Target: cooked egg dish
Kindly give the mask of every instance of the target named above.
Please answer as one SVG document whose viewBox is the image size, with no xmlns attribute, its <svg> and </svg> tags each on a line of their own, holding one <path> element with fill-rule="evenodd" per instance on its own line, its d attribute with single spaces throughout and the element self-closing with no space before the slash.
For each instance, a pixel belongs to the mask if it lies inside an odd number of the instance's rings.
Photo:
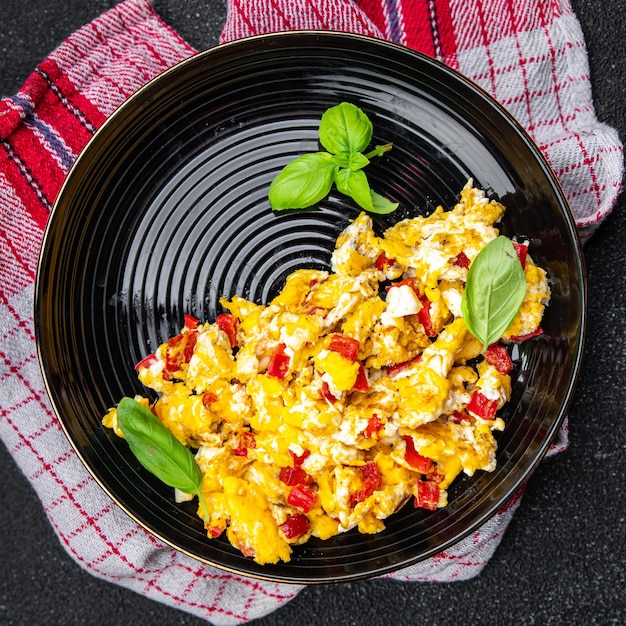
<svg viewBox="0 0 626 626">
<path fill-rule="evenodd" d="M 528 287 L 519 313 L 501 340 L 484 351 L 480 342 L 470 334 L 462 316 L 461 304 L 467 272 L 475 256 L 499 234 L 496 225 L 506 209 L 468 182 L 453 209 L 401 221 L 377 237 L 370 216 L 361 213 L 338 238 L 329 271 L 302 269 L 290 274 L 281 292 L 268 304 L 253 303 L 238 296 L 220 301 L 225 311 L 211 324 L 186 316 L 184 329 L 137 365 L 140 382 L 159 393 L 159 399 L 151 406 L 146 398 L 135 398 L 149 408 L 180 442 L 192 449 L 203 475 L 202 489 L 209 511 L 198 511 L 211 538 L 225 533 L 231 544 L 260 564 L 289 561 L 293 546 L 314 537 L 324 540 L 355 528 L 363 534 L 383 531 L 385 519 L 405 504 L 430 510 L 446 506 L 448 485 L 458 476 L 496 468 L 496 432 L 505 426 L 497 411 L 510 399 L 512 367 L 507 344 L 540 334 L 540 324 L 550 293 L 545 271 L 534 264 L 524 244 L 516 244 Z M 104 418 L 104 424 L 122 437 L 113 408 Z M 176 492 L 177 502 L 193 499 L 190 494 Z"/>
</svg>

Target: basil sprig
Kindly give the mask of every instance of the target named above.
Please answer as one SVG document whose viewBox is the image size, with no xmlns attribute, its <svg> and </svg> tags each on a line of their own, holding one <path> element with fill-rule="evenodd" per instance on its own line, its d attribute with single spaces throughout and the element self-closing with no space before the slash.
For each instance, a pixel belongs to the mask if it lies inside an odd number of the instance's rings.
<svg viewBox="0 0 626 626">
<path fill-rule="evenodd" d="M 398 205 L 372 190 L 363 169 L 374 156 L 381 156 L 391 148 L 393 144 L 377 145 L 369 153 L 363 153 L 372 139 L 373 126 L 366 114 L 352 103 L 343 102 L 330 108 L 322 116 L 318 132 L 320 142 L 327 152 L 307 153 L 288 163 L 274 179 L 269 190 L 268 197 L 273 210 L 298 209 L 310 207 L 324 198 L 335 184 L 339 192 L 351 197 L 360 207 L 370 212 L 384 214 L 394 211 Z"/>
<path fill-rule="evenodd" d="M 500 339 L 518 313 L 526 293 L 526 278 L 518 256 L 510 240 L 504 236 L 498 236 L 484 247 L 471 263 L 462 300 L 462 314 L 469 331 L 482 343 L 483 351 L 487 350 L 488 346 Z"/>
<path fill-rule="evenodd" d="M 201 489 L 202 481 L 202 473 L 191 451 L 180 442 L 160 421 L 148 408 L 131 398 L 122 398 L 117 409 L 117 422 L 132 452 L 142 466 L 167 485 L 187 493 L 198 496 L 204 512 L 204 519 L 208 524 L 208 507 Z"/>
</svg>

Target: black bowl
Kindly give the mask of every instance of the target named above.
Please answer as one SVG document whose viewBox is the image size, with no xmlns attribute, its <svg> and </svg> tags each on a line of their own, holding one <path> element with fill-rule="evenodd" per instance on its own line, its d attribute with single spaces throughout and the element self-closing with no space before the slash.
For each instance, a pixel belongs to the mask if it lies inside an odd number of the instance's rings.
<svg viewBox="0 0 626 626">
<path fill-rule="evenodd" d="M 562 424 L 581 363 L 585 312 L 585 278 L 576 228 L 560 188 L 542 155 L 518 124 L 485 92 L 442 64 L 402 47 L 365 37 L 325 32 L 292 32 L 237 41 L 198 54 L 159 76 L 134 95 L 109 118 L 79 156 L 60 193 L 46 231 L 37 280 L 35 317 L 40 363 L 54 410 L 76 452 L 102 487 L 133 518 L 165 542 L 198 560 L 249 576 L 297 583 L 330 582 L 383 574 L 432 556 L 472 532 L 504 505 L 535 469 Z M 125 443 L 100 424 L 103 414 L 123 397 L 144 392 L 133 365 L 181 328 L 185 312 L 211 322 L 220 311 L 219 297 L 238 294 L 258 302 L 268 302 L 296 267 L 327 268 L 336 237 L 360 211 L 349 200 L 332 194 L 314 210 L 273 214 L 266 199 L 269 184 L 280 168 L 297 155 L 318 149 L 317 130 L 322 112 L 343 100 L 360 106 L 374 123 L 374 143 L 394 142 L 393 150 L 367 166 L 372 188 L 402 205 L 396 213 L 375 220 L 381 229 L 404 217 L 428 213 L 440 204 L 451 208 L 468 177 L 508 208 L 502 227 L 504 233 L 530 236 L 532 257 L 548 271 L 553 296 L 543 322 L 544 335 L 516 347 L 512 398 L 502 413 L 508 425 L 499 438 L 496 471 L 458 479 L 449 490 L 449 507 L 430 512 L 407 506 L 388 520 L 386 530 L 374 536 L 353 531 L 324 542 L 315 540 L 295 549 L 291 563 L 259 566 L 221 539 L 208 540 L 192 505 L 176 505 L 172 491 L 140 467 Z"/>
</svg>

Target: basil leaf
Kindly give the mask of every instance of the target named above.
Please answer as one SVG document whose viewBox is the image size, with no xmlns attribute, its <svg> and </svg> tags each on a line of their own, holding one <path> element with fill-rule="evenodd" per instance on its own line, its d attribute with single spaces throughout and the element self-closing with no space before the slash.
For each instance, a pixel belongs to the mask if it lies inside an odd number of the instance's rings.
<svg viewBox="0 0 626 626">
<path fill-rule="evenodd" d="M 390 200 L 374 191 L 371 191 L 372 201 L 373 205 L 372 212 L 379 214 L 387 214 L 393 212 L 399 205 L 399 203 L 390 201 Z"/>
<path fill-rule="evenodd" d="M 186 493 L 199 493 L 202 481 L 202 473 L 190 450 L 181 443 L 160 421 L 147 407 L 130 398 L 123 398 L 117 407 L 117 422 L 131 450 L 141 465 L 170 487 L 176 488 Z"/>
<path fill-rule="evenodd" d="M 309 207 L 323 199 L 329 192 L 336 174 L 339 168 L 332 160 L 332 155 L 323 152 L 305 154 L 288 163 L 275 178 L 269 188 L 268 197 L 273 210 L 295 209 Z"/>
<path fill-rule="evenodd" d="M 205 526 L 209 523 L 210 518 L 208 505 L 201 489 L 202 483 L 202 473 L 193 455 L 160 421 L 148 408 L 131 398 L 122 398 L 117 409 L 117 422 L 132 452 L 143 467 L 169 486 L 197 496 L 202 507 Z"/>
<path fill-rule="evenodd" d="M 332 161 L 340 167 L 343 168 L 347 168 L 354 171 L 361 169 L 369 164 L 370 160 L 360 152 L 352 153 L 343 153 L 343 152 L 332 156 Z"/>
<path fill-rule="evenodd" d="M 365 173 L 361 170 L 353 171 L 349 169 L 341 169 L 337 174 L 335 181 L 338 190 L 342 193 L 352 198 L 359 206 L 368 211 L 372 211 L 374 208 L 372 200 L 372 194 Z"/>
<path fill-rule="evenodd" d="M 462 301 L 462 313 L 469 331 L 482 343 L 483 351 L 487 350 L 488 346 L 500 339 L 518 313 L 526 293 L 526 283 L 525 274 L 513 245 L 506 236 L 498 236 L 483 248 L 470 265 Z"/>
<path fill-rule="evenodd" d="M 370 143 L 373 133 L 373 124 L 361 109 L 351 103 L 343 102 L 326 110 L 321 119 L 319 129 L 320 142 L 325 149 L 332 154 L 362 152 Z"/>
</svg>

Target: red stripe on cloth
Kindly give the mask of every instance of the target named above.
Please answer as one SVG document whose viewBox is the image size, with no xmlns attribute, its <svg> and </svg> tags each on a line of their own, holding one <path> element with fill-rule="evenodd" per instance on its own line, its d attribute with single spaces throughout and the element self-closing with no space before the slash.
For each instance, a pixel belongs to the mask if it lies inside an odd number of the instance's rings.
<svg viewBox="0 0 626 626">
<path fill-rule="evenodd" d="M 502 39 L 550 26 L 556 19 L 573 13 L 568 0 L 533 0 L 529 2 L 513 2 L 510 8 L 507 0 L 448 0 L 456 35 L 456 44 L 459 51 L 474 48 L 479 45 L 492 45 Z"/>
<path fill-rule="evenodd" d="M 40 137 L 26 126 L 11 135 L 11 146 L 13 150 L 11 161 L 14 167 L 28 184 L 31 192 L 35 192 L 38 199 L 49 212 L 51 210 L 63 180 L 67 172 L 60 168 L 59 164 L 54 158 L 47 145 L 41 141 Z M 30 201 L 24 203 L 28 209 L 37 210 Z M 32 199 L 32 193 L 27 197 Z"/>
<path fill-rule="evenodd" d="M 437 57 L 429 7 L 430 1 L 416 3 L 409 1 L 401 3 L 403 20 L 403 24 L 405 28 L 405 45 L 413 49 L 433 57 Z"/>
<path fill-rule="evenodd" d="M 361 6 L 352 0 L 341 2 L 334 0 L 257 0 L 253 3 L 249 0 L 230 0 L 227 19 L 220 38 L 222 43 L 250 36 L 288 30 L 311 29 L 339 31 L 382 37 L 380 30 L 371 22 Z"/>
<path fill-rule="evenodd" d="M 30 216 L 37 226 L 42 229 L 45 227 L 52 204 L 51 200 L 44 191 L 38 177 L 33 171 L 28 168 L 22 157 L 9 142 L 2 140 L 0 144 L 0 169 L 4 174 L 9 184 L 28 210 Z"/>
<path fill-rule="evenodd" d="M 68 141 L 72 141 L 69 135 L 77 135 L 77 147 L 84 143 L 106 119 L 104 115 L 77 91 L 76 87 L 54 60 L 48 59 L 39 66 L 37 71 L 46 79 L 48 88 L 42 110 L 38 110 L 38 114 L 49 119 L 55 116 L 68 116 L 67 120 L 72 126 L 65 135 Z M 73 100 L 78 98 L 77 103 Z"/>
<path fill-rule="evenodd" d="M 382 33 L 386 33 L 386 22 L 385 13 L 383 7 L 383 0 L 357 0 L 357 3 L 371 21 L 378 29 Z"/>
</svg>

